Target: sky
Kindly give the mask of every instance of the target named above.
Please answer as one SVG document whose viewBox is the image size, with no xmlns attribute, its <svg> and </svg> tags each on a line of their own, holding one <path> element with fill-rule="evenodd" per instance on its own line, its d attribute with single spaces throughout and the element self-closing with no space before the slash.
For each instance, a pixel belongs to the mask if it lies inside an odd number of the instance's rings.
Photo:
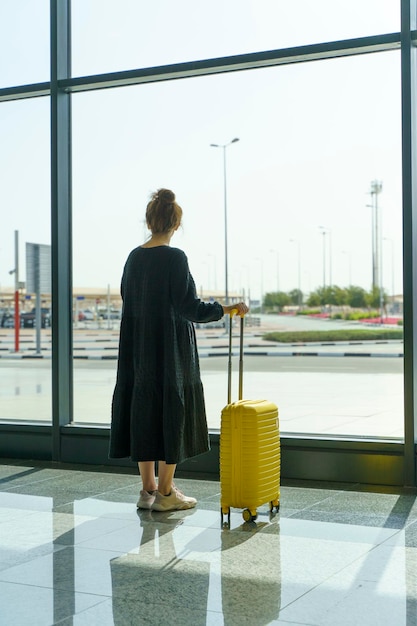
<svg viewBox="0 0 417 626">
<path fill-rule="evenodd" d="M 383 283 L 388 293 L 401 293 L 401 189 L 400 56 L 398 51 L 384 53 L 77 94 L 73 95 L 73 282 L 75 287 L 118 287 L 128 252 L 147 238 L 143 215 L 151 192 L 161 186 L 173 189 L 184 212 L 183 225 L 171 243 L 185 250 L 198 288 L 208 293 L 224 289 L 225 257 L 223 150 L 210 147 L 211 143 L 226 144 L 236 137 L 240 140 L 226 148 L 229 288 L 255 300 L 268 291 L 301 288 L 305 294 L 327 282 L 345 286 L 350 282 L 369 289 L 372 281 L 371 181 L 382 181 L 379 208 L 382 227 Z M 158 1 L 144 5 L 135 1 L 73 0 L 73 76 L 78 76 L 390 32 L 399 31 L 399 0 L 369 0 L 215 1 L 208 3 Z M 38 99 L 0 104 L 0 146 L 2 227 L 0 231 L 0 288 L 14 285 L 14 230 L 19 230 L 20 280 L 25 280 L 25 242 L 50 244 L 49 99 Z M 12 51 L 11 62 L 0 67 L 0 87 L 48 80 L 48 1 L 22 0 L 18 8 L 9 2 L 0 5 L 0 54 Z"/>
</svg>

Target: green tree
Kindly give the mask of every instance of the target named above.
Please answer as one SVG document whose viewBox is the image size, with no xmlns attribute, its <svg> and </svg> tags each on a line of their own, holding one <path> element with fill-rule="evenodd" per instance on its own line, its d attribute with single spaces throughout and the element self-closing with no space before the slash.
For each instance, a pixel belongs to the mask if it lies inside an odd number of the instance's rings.
<svg viewBox="0 0 417 626">
<path fill-rule="evenodd" d="M 376 309 L 379 309 L 381 305 L 381 300 L 380 296 L 381 292 L 379 287 L 373 287 L 369 293 L 368 298 L 369 306 Z M 386 292 L 382 289 L 382 304 L 384 308 L 387 303 L 387 296 Z"/>
<path fill-rule="evenodd" d="M 295 305 L 300 306 L 303 304 L 303 294 L 301 290 L 297 289 L 293 289 L 288 293 L 290 300 L 291 304 Z"/>
<path fill-rule="evenodd" d="M 348 295 L 347 290 L 336 285 L 329 288 L 330 292 L 331 301 L 328 303 L 338 306 L 342 306 L 347 304 L 348 300 Z"/>
<path fill-rule="evenodd" d="M 312 307 L 317 306 L 324 306 L 329 305 L 342 306 L 348 304 L 348 295 L 347 290 L 335 285 L 331 286 L 321 287 L 310 293 L 307 301 L 307 305 Z"/>
<path fill-rule="evenodd" d="M 324 306 L 329 305 L 334 305 L 336 304 L 334 287 L 330 286 L 325 286 L 327 287 L 322 288 L 322 303 Z"/>
<path fill-rule="evenodd" d="M 307 306 L 312 308 L 321 306 L 321 297 L 317 290 L 316 291 L 310 292 L 310 293 L 306 302 Z"/>
<path fill-rule="evenodd" d="M 325 287 L 319 287 L 313 292 L 309 295 L 314 297 L 311 299 L 316 303 L 310 306 L 325 306 L 326 304 L 330 304 L 331 296 L 331 292 L 329 287 L 323 288 Z"/>
<path fill-rule="evenodd" d="M 347 303 L 350 307 L 355 308 L 367 308 L 369 301 L 369 297 L 366 291 L 361 287 L 352 285 L 347 288 Z"/>
<path fill-rule="evenodd" d="M 288 294 L 284 292 L 280 291 L 278 292 L 269 292 L 265 294 L 263 301 L 263 307 L 266 309 L 278 309 L 280 312 L 286 306 L 290 304 L 290 298 Z"/>
</svg>

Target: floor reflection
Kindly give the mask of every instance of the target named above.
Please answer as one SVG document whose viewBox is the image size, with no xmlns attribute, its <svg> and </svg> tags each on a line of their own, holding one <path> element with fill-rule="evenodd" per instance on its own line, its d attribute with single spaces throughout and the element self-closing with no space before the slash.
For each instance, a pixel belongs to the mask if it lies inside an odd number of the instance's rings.
<svg viewBox="0 0 417 626">
<path fill-rule="evenodd" d="M 417 622 L 417 507 L 414 493 L 367 493 L 350 486 L 347 490 L 282 486 L 280 514 L 270 517 L 268 507 L 260 508 L 257 522 L 243 524 L 241 511 L 232 510 L 230 529 L 222 528 L 219 506 L 219 483 L 183 480 L 179 487 L 199 497 L 197 509 L 167 513 L 137 512 L 135 506 L 139 489 L 137 476 L 39 468 L 23 464 L 18 468 L 0 464 L 0 623 L 9 626 L 59 626 L 122 626 L 150 625 L 266 626 L 289 623 L 304 626 L 345 626 L 364 623 L 368 626 L 414 626 Z"/>
<path fill-rule="evenodd" d="M 242 525 L 238 530 L 223 530 L 221 537 L 221 576 L 222 610 L 225 625 L 231 625 L 236 623 L 236 614 L 243 613 L 253 624 L 266 625 L 279 616 L 281 596 L 281 572 L 279 534 L 270 535 L 262 534 L 262 528 L 269 525 L 258 521 Z"/>
</svg>

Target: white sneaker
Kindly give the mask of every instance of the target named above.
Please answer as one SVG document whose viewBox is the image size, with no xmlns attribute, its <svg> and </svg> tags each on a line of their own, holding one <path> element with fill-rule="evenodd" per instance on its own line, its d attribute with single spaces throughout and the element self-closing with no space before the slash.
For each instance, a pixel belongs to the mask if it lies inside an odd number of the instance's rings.
<svg viewBox="0 0 417 626">
<path fill-rule="evenodd" d="M 192 508 L 196 506 L 197 502 L 195 498 L 186 496 L 179 490 L 173 486 L 170 495 L 165 496 L 158 491 L 155 494 L 155 498 L 151 508 L 154 511 L 160 511 L 183 510 Z"/>
<path fill-rule="evenodd" d="M 146 509 L 151 510 L 153 504 L 155 500 L 155 494 L 158 492 L 154 491 L 151 495 L 148 491 L 144 490 L 140 490 L 140 497 L 137 503 L 137 508 L 140 509 Z"/>
</svg>

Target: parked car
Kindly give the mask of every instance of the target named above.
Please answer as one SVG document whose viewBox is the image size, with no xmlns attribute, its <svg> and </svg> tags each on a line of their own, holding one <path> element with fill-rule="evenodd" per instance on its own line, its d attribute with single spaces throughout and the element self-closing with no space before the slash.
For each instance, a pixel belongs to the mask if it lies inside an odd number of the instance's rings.
<svg viewBox="0 0 417 626">
<path fill-rule="evenodd" d="M 31 311 L 27 312 L 22 312 L 20 315 L 20 322 L 21 328 L 31 328 L 35 327 L 36 323 L 36 310 L 34 307 Z M 49 328 L 51 325 L 51 314 L 49 308 L 41 308 L 41 328 Z"/>
<path fill-rule="evenodd" d="M 0 327 L 5 328 L 14 328 L 14 312 L 7 309 L 1 309 L 0 312 Z"/>
<path fill-rule="evenodd" d="M 100 317 L 105 320 L 109 319 L 120 320 L 121 318 L 121 310 L 115 309 L 111 309 L 109 313 L 107 310 L 103 310 L 99 312 Z"/>
<path fill-rule="evenodd" d="M 86 309 L 82 311 L 85 320 L 89 320 L 90 321 L 94 320 L 95 317 L 93 312 L 89 309 Z"/>
<path fill-rule="evenodd" d="M 83 310 L 80 310 L 78 313 L 78 321 L 89 321 L 94 320 L 94 314 L 91 310 L 87 309 Z"/>
</svg>

